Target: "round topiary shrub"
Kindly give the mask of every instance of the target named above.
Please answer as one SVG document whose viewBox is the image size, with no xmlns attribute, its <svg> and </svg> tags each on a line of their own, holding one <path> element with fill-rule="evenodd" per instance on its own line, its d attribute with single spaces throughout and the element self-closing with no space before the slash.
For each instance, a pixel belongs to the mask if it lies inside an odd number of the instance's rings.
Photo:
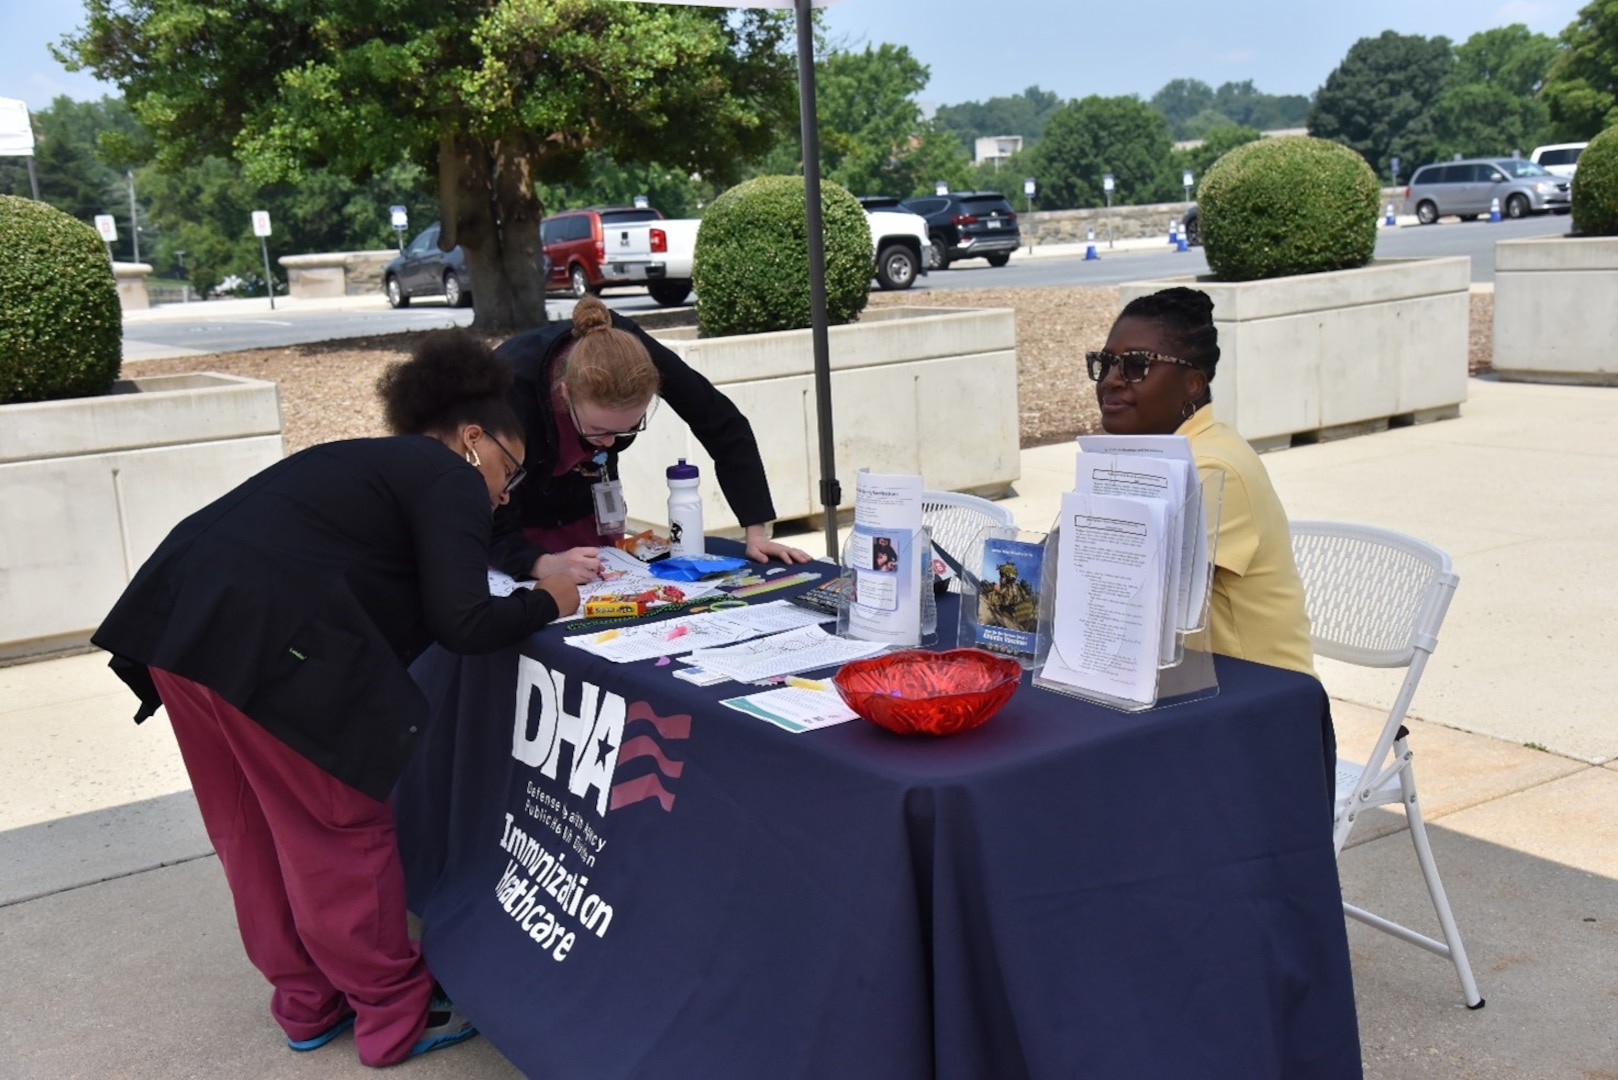
<svg viewBox="0 0 1618 1080">
<path fill-rule="evenodd" d="M 800 176 L 762 176 L 737 185 L 716 198 L 704 212 L 696 241 L 692 274 L 700 333 L 706 337 L 755 333 L 802 328 L 811 325 L 804 182 Z M 873 270 L 870 231 L 862 208 L 853 195 L 835 183 L 823 180 L 821 201 L 825 235 L 825 273 L 829 322 L 834 325 L 851 322 L 866 307 Z"/>
<path fill-rule="evenodd" d="M 1310 137 L 1273 137 L 1236 147 L 1217 160 L 1207 173 L 1198 192 L 1199 223 L 1207 260 L 1217 280 L 1245 281 L 1354 268 L 1369 264 L 1374 253 L 1381 188 L 1372 170 L 1357 152 L 1336 142 Z"/>
<path fill-rule="evenodd" d="M 1579 157 L 1572 185 L 1572 212 L 1575 234 L 1591 236 L 1618 236 L 1618 126 L 1604 131 L 1591 140 Z"/>
<path fill-rule="evenodd" d="M 102 241 L 93 228 L 45 204 L 18 197 L 0 195 L 0 404 L 99 395 L 110 391 L 121 367 L 121 310 L 116 286 Z"/>
</svg>

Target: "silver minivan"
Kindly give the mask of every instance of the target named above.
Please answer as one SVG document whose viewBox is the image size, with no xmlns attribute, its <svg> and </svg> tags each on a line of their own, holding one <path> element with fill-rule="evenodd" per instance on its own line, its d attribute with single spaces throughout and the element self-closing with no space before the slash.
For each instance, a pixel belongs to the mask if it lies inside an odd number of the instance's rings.
<svg viewBox="0 0 1618 1080">
<path fill-rule="evenodd" d="M 1491 213 L 1493 200 L 1498 199 L 1502 216 L 1521 219 L 1531 213 L 1566 212 L 1571 205 L 1568 181 L 1527 160 L 1504 158 L 1464 160 L 1423 166 L 1416 171 L 1405 193 L 1406 211 L 1414 214 L 1422 224 L 1433 224 L 1442 216 L 1477 217 Z"/>
</svg>

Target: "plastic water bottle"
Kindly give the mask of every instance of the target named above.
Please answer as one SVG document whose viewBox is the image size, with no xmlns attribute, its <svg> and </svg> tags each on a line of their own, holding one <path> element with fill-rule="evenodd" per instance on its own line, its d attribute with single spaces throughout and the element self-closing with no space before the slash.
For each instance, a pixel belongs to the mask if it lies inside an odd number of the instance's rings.
<svg viewBox="0 0 1618 1080">
<path fill-rule="evenodd" d="M 668 509 L 671 555 L 676 557 L 705 555 L 705 543 L 702 504 L 699 489 L 699 470 L 681 457 L 677 465 L 668 467 L 666 473 L 669 490 Z"/>
</svg>

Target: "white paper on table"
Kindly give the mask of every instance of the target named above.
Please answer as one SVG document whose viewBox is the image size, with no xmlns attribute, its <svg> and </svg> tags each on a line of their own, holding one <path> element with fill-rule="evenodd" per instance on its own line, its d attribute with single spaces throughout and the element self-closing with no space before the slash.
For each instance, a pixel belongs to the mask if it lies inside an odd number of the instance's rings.
<svg viewBox="0 0 1618 1080">
<path fill-rule="evenodd" d="M 579 586 L 580 607 L 577 613 L 554 620 L 559 623 L 584 618 L 584 605 L 589 600 L 603 595 L 636 594 L 669 585 L 679 588 L 688 601 L 716 594 L 719 590 L 717 585 L 700 582 L 675 581 L 658 577 L 651 572 L 648 565 L 630 554 L 616 548 L 604 547 L 598 550 L 603 574 L 598 580 Z"/>
<path fill-rule="evenodd" d="M 884 651 L 884 644 L 841 638 L 827 633 L 814 625 L 729 646 L 695 650 L 686 660 L 708 671 L 724 674 L 737 681 L 748 682 L 835 666 Z"/>
<path fill-rule="evenodd" d="M 913 646 L 921 641 L 921 559 L 916 547 L 922 532 L 922 478 L 918 475 L 878 474 L 862 469 L 857 474 L 854 524 L 845 559 L 855 579 L 848 612 L 847 633 L 852 639 Z"/>
<path fill-rule="evenodd" d="M 1044 678 L 1095 693 L 1147 705 L 1155 701 L 1161 624 L 1165 613 L 1165 542 L 1168 520 L 1164 503 L 1067 492 L 1062 499 L 1052 646 L 1042 673 Z"/>
<path fill-rule="evenodd" d="M 566 643 L 615 663 L 625 663 L 688 652 L 696 648 L 723 646 L 776 631 L 814 626 L 833 617 L 799 607 L 782 600 L 747 607 L 687 615 L 652 623 L 637 623 L 563 638 Z"/>
<path fill-rule="evenodd" d="M 1076 439 L 1083 453 L 1156 456 L 1184 462 L 1188 465 L 1186 503 L 1188 511 L 1180 523 L 1185 532 L 1185 544 L 1192 549 L 1190 557 L 1190 572 L 1183 595 L 1179 624 L 1182 629 L 1189 629 L 1199 621 L 1201 606 L 1207 595 L 1210 573 L 1208 524 L 1200 477 L 1188 437 L 1178 435 L 1144 435 L 1138 436 L 1082 435 Z"/>
<path fill-rule="evenodd" d="M 723 700 L 721 704 L 769 722 L 788 731 L 799 733 L 844 723 L 859 718 L 832 688 L 817 690 L 799 687 L 784 687 L 747 696 Z"/>
<path fill-rule="evenodd" d="M 509 596 L 518 588 L 533 589 L 537 583 L 530 581 L 518 581 L 500 570 L 488 568 L 488 583 L 490 596 Z"/>
<path fill-rule="evenodd" d="M 1163 619 L 1160 663 L 1173 663 L 1177 649 L 1177 630 L 1190 630 L 1190 592 L 1196 548 L 1194 527 L 1187 528 L 1186 486 L 1194 472 L 1186 462 L 1165 456 L 1105 454 L 1081 452 L 1077 455 L 1076 492 L 1162 501 L 1168 513 L 1167 594 L 1169 617 Z"/>
</svg>

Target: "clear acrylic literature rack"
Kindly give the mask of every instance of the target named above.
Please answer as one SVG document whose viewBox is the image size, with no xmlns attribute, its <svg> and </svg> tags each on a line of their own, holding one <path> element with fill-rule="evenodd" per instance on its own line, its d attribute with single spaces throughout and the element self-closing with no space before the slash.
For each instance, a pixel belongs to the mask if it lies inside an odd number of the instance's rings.
<svg viewBox="0 0 1618 1080">
<path fill-rule="evenodd" d="M 1203 514 L 1207 535 L 1206 553 L 1191 552 L 1190 561 L 1195 587 L 1184 590 L 1184 598 L 1163 587 L 1163 620 L 1175 619 L 1172 640 L 1165 632 L 1154 670 L 1133 673 L 1145 691 L 1130 697 L 1108 692 L 1099 686 L 1110 666 L 1120 667 L 1132 664 L 1135 656 L 1098 642 L 1104 635 L 1080 635 L 1083 642 L 1075 654 L 1064 653 L 1056 644 L 1057 611 L 1063 600 L 1058 591 L 1061 530 L 1067 524 L 1059 517 L 1045 541 L 1040 581 L 1033 683 L 1041 688 L 1123 711 L 1138 712 L 1214 697 L 1219 689 L 1211 651 L 1208 618 L 1223 491 L 1224 473 L 1212 470 L 1191 487 L 1181 514 Z M 1168 551 L 1163 549 L 1161 564 L 1169 576 Z"/>
<path fill-rule="evenodd" d="M 851 606 L 858 603 L 860 572 L 850 550 L 856 540 L 851 536 L 844 544 L 841 563 L 842 588 L 838 591 L 838 617 L 836 633 L 838 637 L 885 641 L 897 647 L 929 646 L 937 643 L 937 603 L 932 586 L 932 555 L 931 530 L 925 526 L 913 534 L 889 530 L 897 561 L 914 559 L 921 564 L 915 597 L 902 596 L 903 602 L 913 602 L 919 606 L 918 631 L 913 640 L 905 636 L 875 636 L 861 632 L 858 626 L 851 627 Z"/>
<path fill-rule="evenodd" d="M 1044 588 L 1043 573 L 1047 535 L 1006 526 L 988 526 L 981 529 L 962 560 L 958 575 L 960 600 L 957 641 L 960 647 L 974 647 L 1016 658 L 1025 670 L 1033 668 L 1036 662 L 1039 607 Z"/>
</svg>

